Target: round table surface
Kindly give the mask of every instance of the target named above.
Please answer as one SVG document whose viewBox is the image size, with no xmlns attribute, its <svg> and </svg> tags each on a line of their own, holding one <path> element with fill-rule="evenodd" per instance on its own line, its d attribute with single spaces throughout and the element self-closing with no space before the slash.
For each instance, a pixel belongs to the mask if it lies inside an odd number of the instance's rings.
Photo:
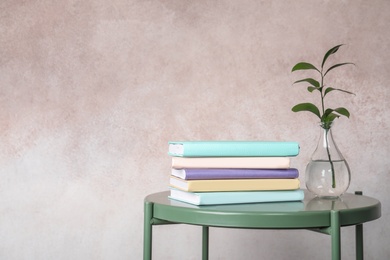
<svg viewBox="0 0 390 260">
<path fill-rule="evenodd" d="M 279 202 L 221 205 L 197 206 L 174 200 L 168 198 L 169 190 L 148 195 L 145 199 L 145 204 L 153 204 L 153 218 L 164 220 L 169 222 L 209 226 L 224 227 L 257 228 L 288 229 L 291 228 L 318 228 L 331 226 L 330 215 L 332 211 L 337 211 L 340 216 L 340 226 L 354 225 L 359 224 L 377 219 L 381 216 L 381 205 L 379 201 L 368 196 L 351 194 L 347 193 L 337 199 L 325 199 L 317 198 L 309 192 L 305 190 L 305 196 L 303 201 L 291 202 Z"/>
</svg>

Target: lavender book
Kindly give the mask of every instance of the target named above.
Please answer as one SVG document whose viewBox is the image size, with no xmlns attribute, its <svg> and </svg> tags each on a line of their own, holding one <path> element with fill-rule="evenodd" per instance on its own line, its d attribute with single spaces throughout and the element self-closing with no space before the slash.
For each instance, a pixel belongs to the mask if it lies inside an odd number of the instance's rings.
<svg viewBox="0 0 390 260">
<path fill-rule="evenodd" d="M 208 180 L 217 179 L 254 179 L 258 178 L 277 179 L 285 179 L 298 178 L 299 174 L 298 170 L 294 168 L 282 169 L 247 169 L 221 168 L 217 169 L 199 168 L 177 169 L 173 168 L 171 174 L 176 177 L 187 180 L 193 180 L 210 179 Z"/>
</svg>

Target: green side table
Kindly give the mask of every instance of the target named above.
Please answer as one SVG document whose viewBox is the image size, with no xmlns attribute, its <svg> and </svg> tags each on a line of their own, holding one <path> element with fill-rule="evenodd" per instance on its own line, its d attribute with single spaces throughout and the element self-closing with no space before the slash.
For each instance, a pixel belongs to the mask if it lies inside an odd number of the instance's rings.
<svg viewBox="0 0 390 260">
<path fill-rule="evenodd" d="M 361 195 L 361 193 L 351 194 L 345 194 L 339 199 L 330 200 L 317 198 L 305 190 L 305 199 L 301 202 L 286 202 L 205 206 L 196 206 L 169 199 L 169 190 L 149 195 L 144 199 L 144 260 L 152 259 L 152 225 L 171 224 L 186 224 L 202 226 L 202 259 L 207 260 L 209 252 L 209 227 L 245 228 L 256 229 L 305 229 L 331 235 L 332 260 L 340 260 L 341 254 L 340 227 L 354 225 L 356 230 L 356 259 L 363 259 L 363 223 L 380 218 L 381 214 L 381 205 L 379 201 L 373 198 Z"/>
</svg>

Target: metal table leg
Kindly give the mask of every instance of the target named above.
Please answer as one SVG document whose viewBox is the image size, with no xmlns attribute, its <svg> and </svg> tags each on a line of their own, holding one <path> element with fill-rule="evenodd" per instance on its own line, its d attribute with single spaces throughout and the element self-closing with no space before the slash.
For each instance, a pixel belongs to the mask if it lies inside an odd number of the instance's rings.
<svg viewBox="0 0 390 260">
<path fill-rule="evenodd" d="M 356 259 L 358 260 L 362 260 L 364 259 L 363 242 L 363 224 L 360 224 L 355 226 L 355 233 L 356 239 L 355 237 L 356 246 Z M 357 195 L 361 195 L 363 194 L 362 191 L 356 191 L 355 194 Z"/>
<path fill-rule="evenodd" d="M 143 259 L 146 260 L 151 260 L 152 258 L 152 228 L 153 208 L 153 203 L 145 202 L 144 207 L 144 245 L 143 252 L 144 256 Z"/>
<path fill-rule="evenodd" d="M 341 243 L 340 238 L 340 222 L 339 211 L 331 210 L 330 216 L 331 218 L 331 238 L 332 256 L 332 260 L 340 260 L 341 258 L 341 251 L 340 247 Z"/>
<path fill-rule="evenodd" d="M 203 226 L 202 229 L 202 260 L 208 260 L 209 250 L 209 227 L 207 226 Z"/>
</svg>

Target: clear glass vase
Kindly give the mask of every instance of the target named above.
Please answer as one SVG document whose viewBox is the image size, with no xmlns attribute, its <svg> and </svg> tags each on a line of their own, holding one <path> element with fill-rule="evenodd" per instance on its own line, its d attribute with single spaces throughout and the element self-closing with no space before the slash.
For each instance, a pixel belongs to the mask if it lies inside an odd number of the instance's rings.
<svg viewBox="0 0 390 260">
<path fill-rule="evenodd" d="M 327 198 L 337 198 L 346 192 L 350 184 L 350 170 L 348 164 L 339 150 L 333 138 L 331 128 L 332 130 L 332 123 L 320 123 L 321 132 L 317 147 L 313 154 L 311 159 L 306 168 L 305 177 L 307 189 L 318 197 Z"/>
</svg>

